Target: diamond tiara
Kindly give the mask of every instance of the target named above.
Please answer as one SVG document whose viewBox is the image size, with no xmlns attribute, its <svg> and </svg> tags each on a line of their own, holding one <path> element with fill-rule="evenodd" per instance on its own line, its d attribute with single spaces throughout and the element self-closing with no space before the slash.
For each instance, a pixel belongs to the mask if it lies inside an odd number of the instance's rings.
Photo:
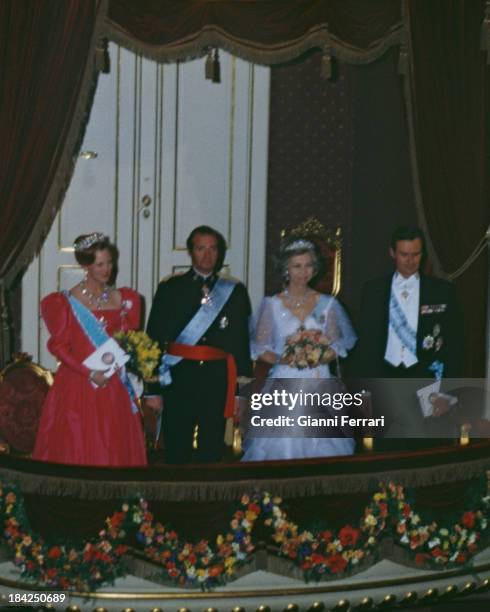
<svg viewBox="0 0 490 612">
<path fill-rule="evenodd" d="M 296 250 L 303 249 L 314 250 L 315 247 L 314 247 L 313 243 L 307 240 L 301 239 L 299 239 L 294 241 L 285 247 L 284 251 L 286 252 Z"/>
<path fill-rule="evenodd" d="M 76 241 L 73 246 L 76 252 L 83 251 L 88 249 L 96 243 L 102 242 L 108 238 L 102 233 L 98 232 L 94 232 Z"/>
</svg>

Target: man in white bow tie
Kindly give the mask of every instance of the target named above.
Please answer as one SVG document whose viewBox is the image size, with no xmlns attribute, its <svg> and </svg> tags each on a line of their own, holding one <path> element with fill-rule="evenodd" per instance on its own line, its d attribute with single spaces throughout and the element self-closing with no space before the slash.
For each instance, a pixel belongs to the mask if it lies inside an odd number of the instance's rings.
<svg viewBox="0 0 490 612">
<path fill-rule="evenodd" d="M 453 286 L 450 282 L 423 274 L 422 270 L 426 256 L 424 235 L 418 227 L 401 226 L 397 228 L 392 236 L 389 253 L 395 264 L 394 274 L 367 282 L 363 288 L 361 303 L 357 365 L 359 376 L 373 378 L 414 378 L 440 380 L 444 377 L 456 377 L 460 375 L 462 351 L 462 321 Z M 434 417 L 447 410 L 447 402 L 437 401 Z"/>
<path fill-rule="evenodd" d="M 396 229 L 392 237 L 389 253 L 395 264 L 394 274 L 367 282 L 363 288 L 361 303 L 359 334 L 359 374 L 373 377 L 388 378 L 418 377 L 427 378 L 457 377 L 460 373 L 461 355 L 462 323 L 453 285 L 447 281 L 426 275 L 421 271 L 425 258 L 425 241 L 422 231 L 416 227 L 403 226 Z"/>
</svg>

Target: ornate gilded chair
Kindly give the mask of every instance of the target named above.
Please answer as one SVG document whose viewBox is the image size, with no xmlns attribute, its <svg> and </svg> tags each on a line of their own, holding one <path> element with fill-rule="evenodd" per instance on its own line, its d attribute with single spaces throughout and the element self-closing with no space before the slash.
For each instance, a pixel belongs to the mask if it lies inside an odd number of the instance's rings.
<svg viewBox="0 0 490 612">
<path fill-rule="evenodd" d="M 15 355 L 13 361 L 0 372 L 0 451 L 6 452 L 11 451 L 21 454 L 30 454 L 33 450 L 41 412 L 45 397 L 53 381 L 52 373 L 32 361 L 31 357 L 25 354 Z"/>
</svg>

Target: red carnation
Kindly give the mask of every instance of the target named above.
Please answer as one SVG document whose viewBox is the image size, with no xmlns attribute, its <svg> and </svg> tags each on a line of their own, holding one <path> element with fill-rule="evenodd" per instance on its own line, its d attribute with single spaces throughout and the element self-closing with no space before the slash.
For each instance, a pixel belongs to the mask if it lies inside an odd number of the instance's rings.
<svg viewBox="0 0 490 612">
<path fill-rule="evenodd" d="M 473 528 L 475 524 L 475 515 L 473 512 L 469 511 L 463 514 L 462 519 L 461 521 L 464 526 L 469 529 Z"/>
<path fill-rule="evenodd" d="M 62 556 L 62 551 L 59 546 L 55 546 L 50 549 L 47 556 L 48 556 L 49 559 L 57 559 Z"/>
<path fill-rule="evenodd" d="M 432 556 L 436 558 L 439 557 L 444 556 L 444 554 L 441 548 L 439 547 L 434 547 L 431 552 Z"/>
<path fill-rule="evenodd" d="M 326 563 L 332 573 L 339 573 L 343 571 L 347 565 L 347 561 L 339 554 L 335 554 L 328 558 Z"/>
<path fill-rule="evenodd" d="M 405 503 L 403 507 L 402 513 L 405 518 L 407 518 L 410 514 L 411 510 L 409 505 Z"/>
<path fill-rule="evenodd" d="M 464 553 L 460 552 L 457 557 L 456 560 L 456 562 L 462 564 L 466 562 L 466 556 Z"/>
<path fill-rule="evenodd" d="M 417 553 L 415 556 L 415 560 L 416 564 L 422 565 L 423 564 L 429 559 L 430 559 L 430 555 L 426 553 Z"/>
<path fill-rule="evenodd" d="M 388 514 L 388 508 L 386 503 L 384 502 L 379 502 L 378 506 L 380 511 L 380 516 L 382 517 L 386 517 Z"/>
<path fill-rule="evenodd" d="M 110 520 L 112 526 L 115 527 L 119 527 L 123 521 L 125 517 L 125 513 L 121 512 L 118 512 L 114 513 Z"/>
<path fill-rule="evenodd" d="M 55 568 L 48 568 L 47 571 L 47 577 L 51 579 L 55 577 L 57 574 L 57 569 Z"/>
<path fill-rule="evenodd" d="M 360 533 L 358 529 L 355 529 L 349 525 L 347 525 L 340 530 L 338 536 L 341 543 L 343 547 L 351 545 L 351 547 L 355 545 L 359 537 Z"/>
<path fill-rule="evenodd" d="M 125 554 L 127 550 L 128 547 L 125 545 L 118 545 L 115 549 L 115 553 L 119 556 Z"/>
<path fill-rule="evenodd" d="M 331 542 L 332 538 L 332 532 L 328 530 L 321 532 L 321 538 L 322 538 L 324 542 L 328 543 Z"/>
<path fill-rule="evenodd" d="M 315 565 L 319 565 L 323 563 L 325 559 L 323 556 L 324 555 L 316 554 L 316 553 L 311 555 L 311 562 Z"/>
<path fill-rule="evenodd" d="M 260 514 L 261 510 L 260 506 L 255 503 L 251 503 L 248 507 L 248 510 L 258 515 Z"/>
</svg>

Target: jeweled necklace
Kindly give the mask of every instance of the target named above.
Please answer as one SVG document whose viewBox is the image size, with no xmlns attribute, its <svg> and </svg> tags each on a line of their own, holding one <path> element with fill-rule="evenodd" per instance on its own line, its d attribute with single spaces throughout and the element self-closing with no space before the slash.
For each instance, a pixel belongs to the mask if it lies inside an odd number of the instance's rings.
<svg viewBox="0 0 490 612">
<path fill-rule="evenodd" d="M 284 291 L 287 300 L 293 309 L 297 309 L 301 308 L 306 302 L 308 296 L 310 295 L 311 291 L 308 287 L 302 297 L 298 299 L 293 297 L 290 293 L 287 287 Z"/>
<path fill-rule="evenodd" d="M 87 299 L 90 304 L 94 306 L 96 310 L 102 309 L 109 301 L 112 289 L 109 285 L 104 285 L 102 293 L 98 296 L 93 293 L 88 289 L 86 281 L 82 280 L 79 284 L 80 286 L 82 295 Z"/>
</svg>

